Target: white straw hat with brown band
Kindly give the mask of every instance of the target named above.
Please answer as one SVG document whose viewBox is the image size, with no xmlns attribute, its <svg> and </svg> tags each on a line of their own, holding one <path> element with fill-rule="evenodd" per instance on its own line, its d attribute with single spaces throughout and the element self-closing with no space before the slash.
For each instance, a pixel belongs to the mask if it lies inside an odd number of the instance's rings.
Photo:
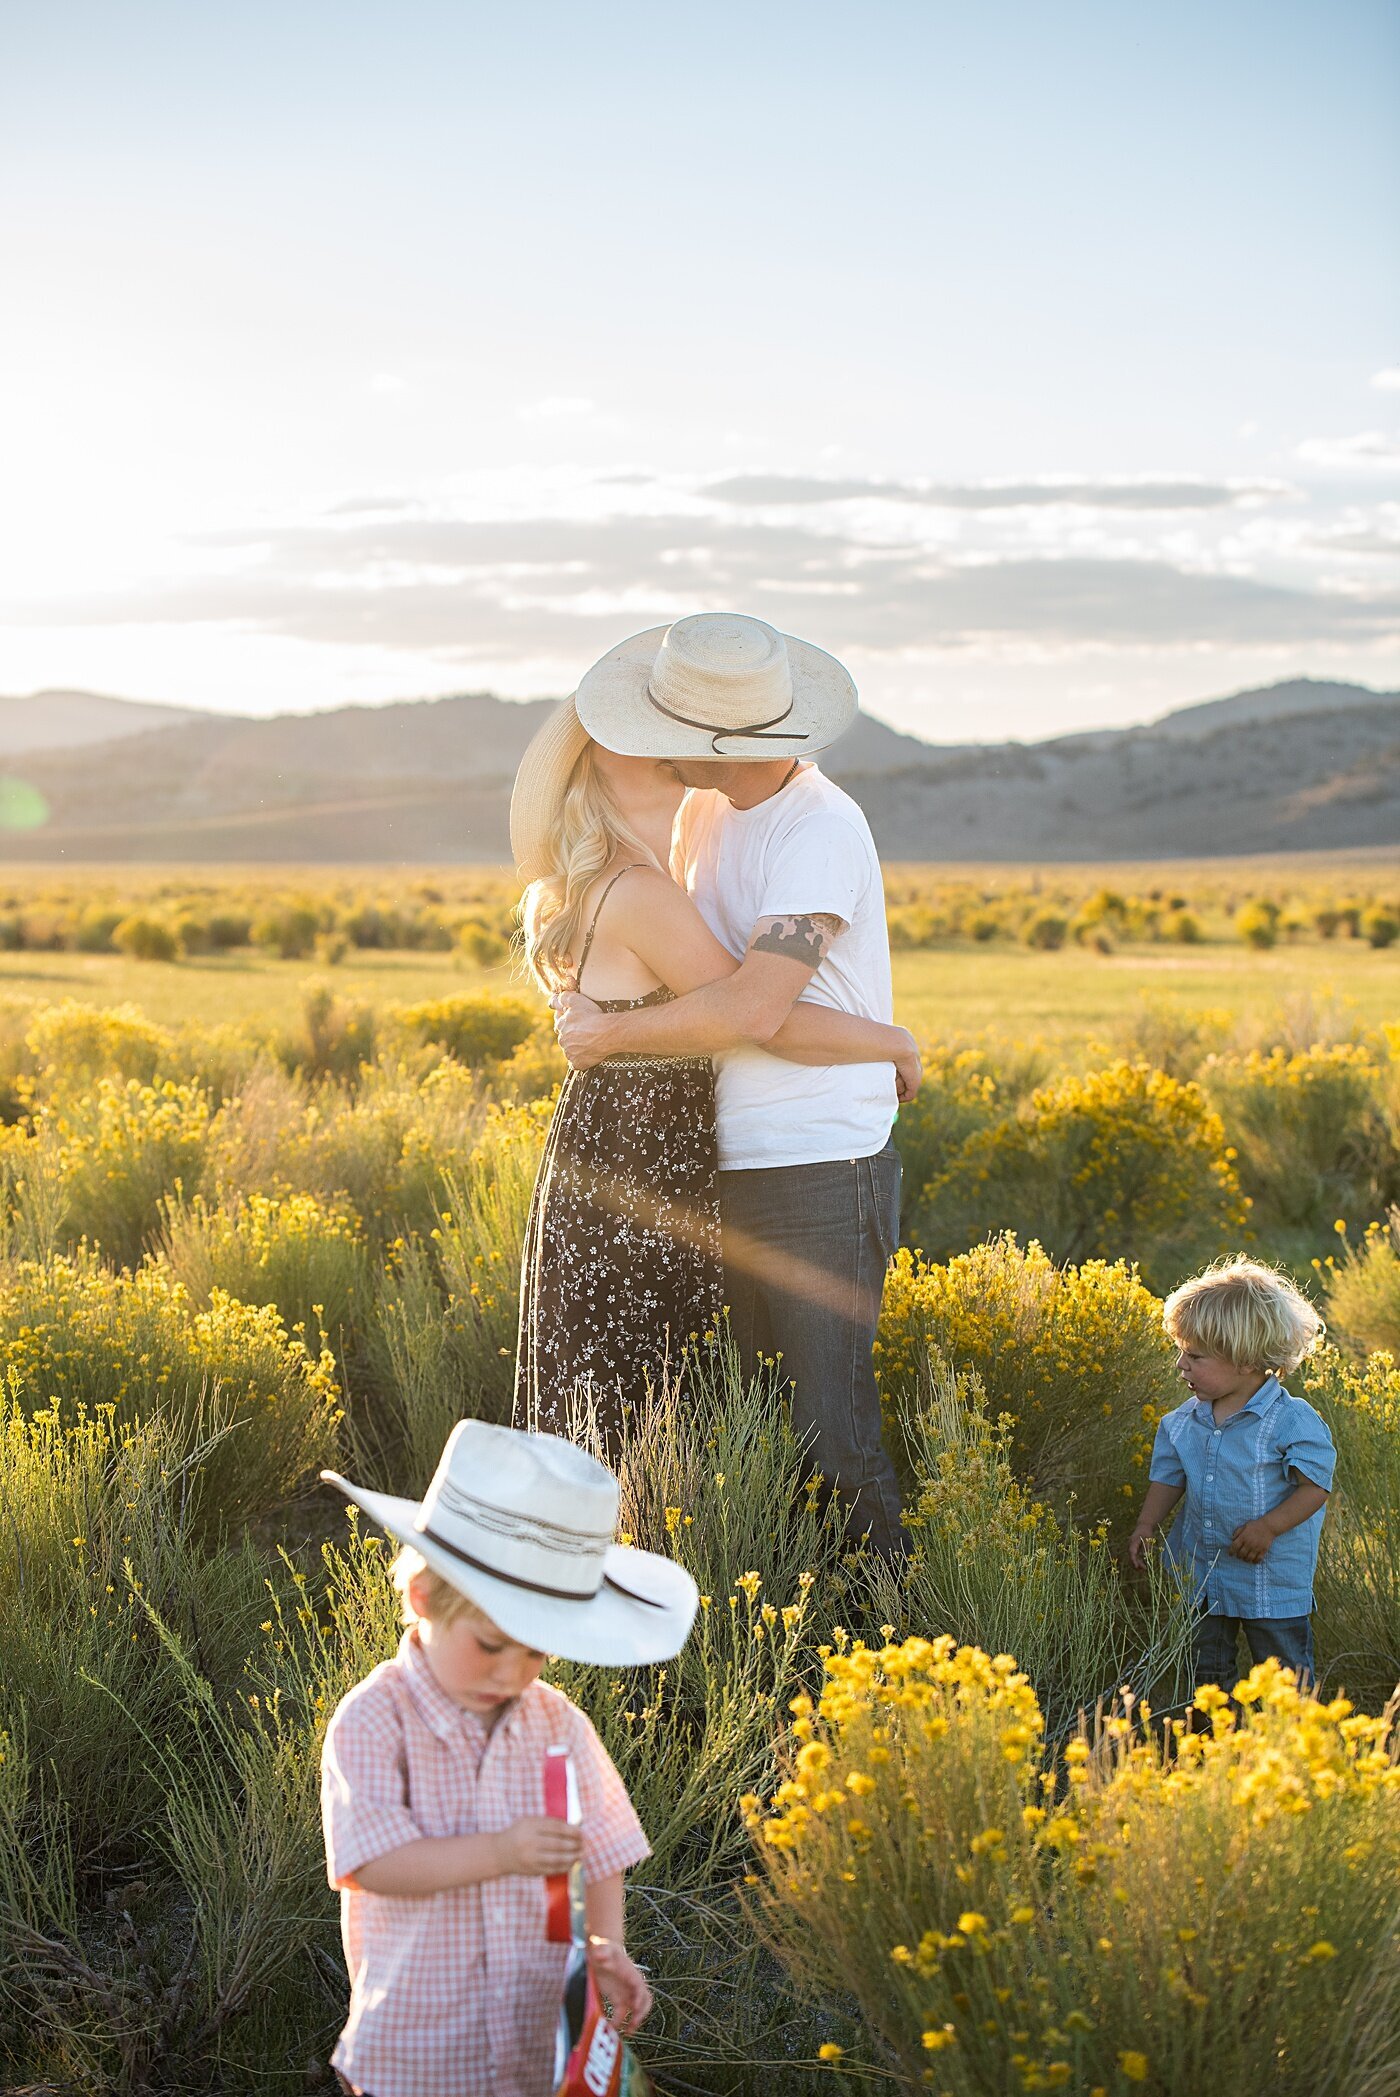
<svg viewBox="0 0 1400 2097">
<path fill-rule="evenodd" d="M 844 734 L 857 713 L 856 687 L 845 667 L 826 652 L 746 615 L 708 612 L 645 631 L 618 644 L 587 672 L 576 692 L 577 715 L 586 731 L 606 747 L 621 754 L 688 760 L 765 761 L 812 756 Z"/>
<path fill-rule="evenodd" d="M 589 1453 L 560 1438 L 464 1420 L 453 1429 L 422 1503 L 357 1486 L 332 1471 L 320 1475 L 357 1504 L 377 1527 L 418 1551 L 428 1566 L 478 1606 L 508 1637 L 534 1649 L 574 1660 L 614 1665 L 640 1664 L 674 1657 L 686 1640 L 699 1602 L 690 1573 L 669 1558 L 614 1543 L 619 1490 L 613 1474 Z"/>
<path fill-rule="evenodd" d="M 744 615 L 708 612 L 644 631 L 616 645 L 587 672 L 574 697 L 564 702 L 538 732 L 519 763 L 512 797 L 510 821 L 512 852 L 522 881 L 530 882 L 553 870 L 547 848 L 573 767 L 590 738 L 620 754 L 687 760 L 771 761 L 812 756 L 839 738 L 857 716 L 857 694 L 849 673 L 828 653 Z"/>
</svg>

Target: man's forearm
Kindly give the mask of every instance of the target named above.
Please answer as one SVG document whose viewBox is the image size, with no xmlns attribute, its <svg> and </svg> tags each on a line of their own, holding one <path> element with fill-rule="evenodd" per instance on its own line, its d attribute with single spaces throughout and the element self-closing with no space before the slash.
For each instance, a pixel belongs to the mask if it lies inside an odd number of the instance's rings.
<svg viewBox="0 0 1400 2097">
<path fill-rule="evenodd" d="M 738 976 L 721 979 L 668 1003 L 626 1012 L 603 1015 L 599 1043 L 600 1055 L 711 1056 L 747 1043 L 768 1043 L 774 1030 L 741 992 L 734 991 Z"/>
</svg>

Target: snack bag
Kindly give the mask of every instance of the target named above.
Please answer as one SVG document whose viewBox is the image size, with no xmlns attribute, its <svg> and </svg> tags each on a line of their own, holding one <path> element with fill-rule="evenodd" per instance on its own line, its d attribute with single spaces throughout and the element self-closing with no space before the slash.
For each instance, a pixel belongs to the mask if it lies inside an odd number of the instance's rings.
<svg viewBox="0 0 1400 2097">
<path fill-rule="evenodd" d="M 554 2056 L 555 2097 L 655 2097 L 653 2085 L 626 2042 L 608 2020 L 588 1966 L 582 1861 L 568 1872 L 546 1879 L 548 1941 L 570 1943 Z M 545 1806 L 547 1814 L 579 1825 L 581 1814 L 573 1761 L 565 1747 L 549 1747 L 545 1758 Z"/>
</svg>

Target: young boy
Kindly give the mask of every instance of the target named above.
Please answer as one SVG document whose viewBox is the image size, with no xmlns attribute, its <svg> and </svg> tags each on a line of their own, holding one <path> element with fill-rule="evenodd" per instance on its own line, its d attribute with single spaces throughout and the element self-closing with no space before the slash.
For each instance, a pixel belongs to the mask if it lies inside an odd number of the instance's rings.
<svg viewBox="0 0 1400 2097">
<path fill-rule="evenodd" d="M 332 1717 L 324 1743 L 322 1795 L 329 1881 L 342 1892 L 342 1935 L 351 1984 L 350 2012 L 333 2060 L 343 2088 L 362 2097 L 547 2097 L 567 1947 L 546 1941 L 546 1879 L 583 1857 L 592 1973 L 621 2030 L 635 2029 L 652 2007 L 647 1981 L 623 1948 L 623 1872 L 650 1853 L 620 1778 L 587 1718 L 565 1696 L 537 1680 L 547 1653 L 610 1666 L 671 1658 L 686 1640 L 699 1598 L 690 1576 L 671 1560 L 613 1544 L 619 1491 L 610 1471 L 566 1441 L 465 1420 L 454 1428 L 423 1503 L 372 1492 L 323 1473 L 403 1546 L 395 1566 L 407 1627 L 397 1653 L 347 1694 Z M 545 1749 L 558 1743 L 571 1752 L 582 1808 L 581 1829 L 544 1814 Z"/>
<path fill-rule="evenodd" d="M 1312 1586 L 1321 1527 L 1334 1473 L 1335 1453 L 1327 1426 L 1309 1403 L 1286 1392 L 1279 1379 L 1298 1365 L 1323 1330 L 1317 1314 L 1285 1276 L 1244 1258 L 1215 1265 L 1176 1290 L 1164 1304 L 1164 1325 L 1179 1350 L 1177 1368 L 1193 1394 L 1159 1423 L 1144 1504 L 1127 1548 L 1131 1564 L 1141 1569 L 1153 1534 L 1185 1494 L 1183 1514 L 1168 1542 L 1168 1555 L 1186 1568 L 1200 1613 L 1194 1643 L 1195 1683 L 1235 1688 L 1237 1639 L 1242 1628 L 1254 1663 L 1273 1657 L 1296 1672 L 1300 1684 L 1315 1677 L 1311 1628 Z"/>
</svg>

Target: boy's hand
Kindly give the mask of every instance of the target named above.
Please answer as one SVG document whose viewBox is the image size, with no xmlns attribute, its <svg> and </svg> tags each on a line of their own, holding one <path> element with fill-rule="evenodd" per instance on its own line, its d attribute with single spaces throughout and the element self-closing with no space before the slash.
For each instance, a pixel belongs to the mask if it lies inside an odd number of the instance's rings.
<svg viewBox="0 0 1400 2097">
<path fill-rule="evenodd" d="M 583 1837 L 580 1828 L 553 1817 L 522 1817 L 496 1836 L 501 1860 L 500 1875 L 546 1876 L 567 1872 L 581 1854 Z"/>
<path fill-rule="evenodd" d="M 1232 1535 L 1228 1553 L 1248 1563 L 1258 1563 L 1265 1557 L 1275 1539 L 1275 1533 L 1263 1518 L 1258 1518 L 1241 1525 Z"/>
<path fill-rule="evenodd" d="M 1137 1570 L 1145 1570 L 1147 1563 L 1147 1552 L 1155 1533 L 1152 1529 L 1144 1529 L 1138 1528 L 1133 1531 L 1127 1542 L 1127 1554 L 1130 1564 Z"/>
<path fill-rule="evenodd" d="M 589 1937 L 588 1958 L 595 1984 L 609 2006 L 611 2020 L 618 2031 L 625 2036 L 633 2032 L 645 2021 L 653 2006 L 652 1992 L 644 1974 L 621 1946 L 605 1938 L 594 1935 Z"/>
</svg>

